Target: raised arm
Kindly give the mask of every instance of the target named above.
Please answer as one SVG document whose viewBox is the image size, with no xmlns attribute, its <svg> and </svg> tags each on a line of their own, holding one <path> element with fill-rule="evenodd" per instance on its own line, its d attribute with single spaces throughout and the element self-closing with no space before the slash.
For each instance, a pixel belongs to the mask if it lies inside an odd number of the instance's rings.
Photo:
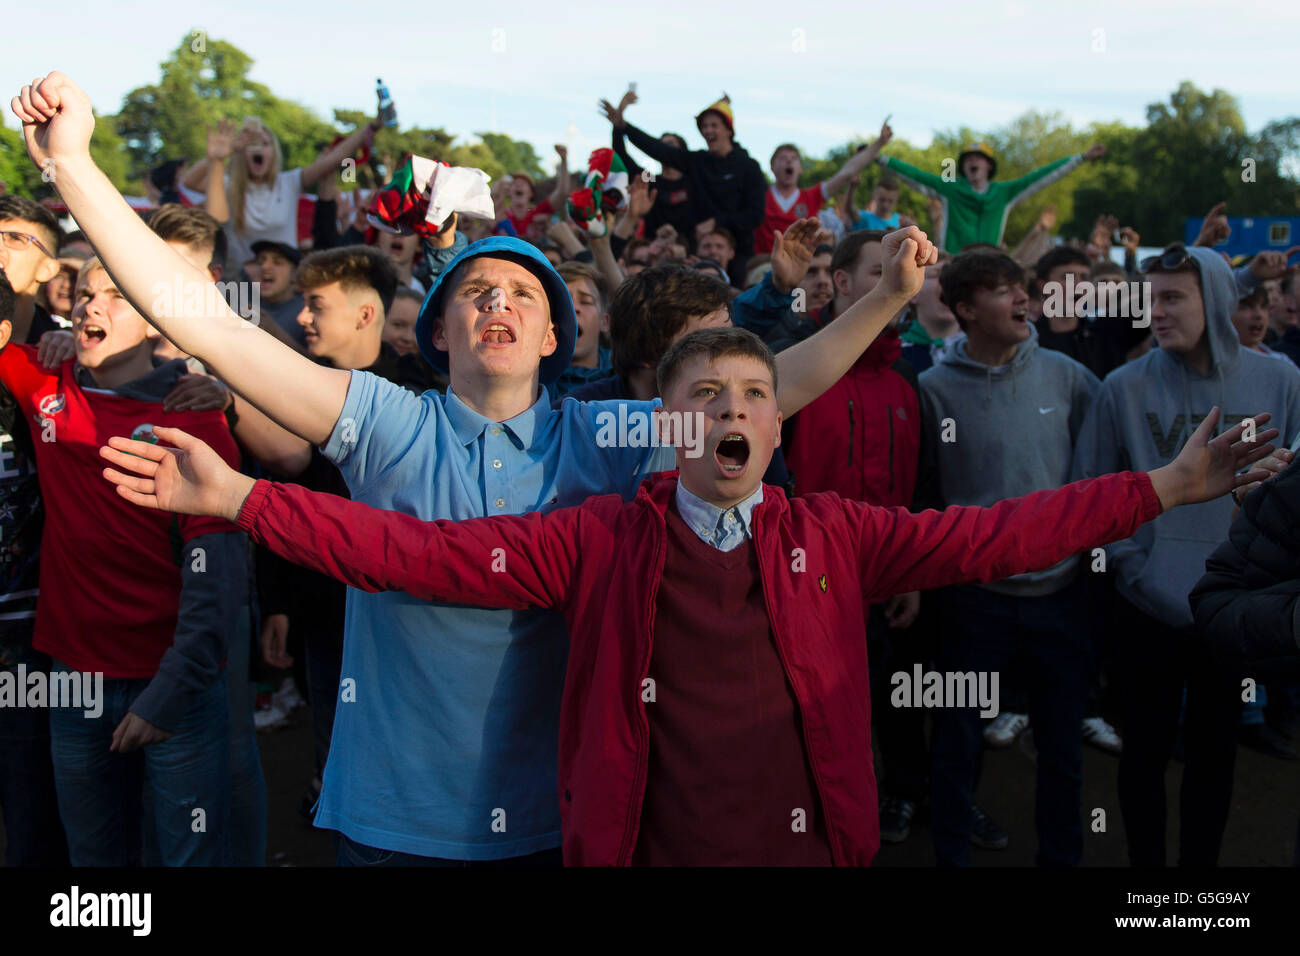
<svg viewBox="0 0 1300 956">
<path fill-rule="evenodd" d="M 859 175 L 870 163 L 874 162 L 892 138 L 892 130 L 887 123 L 883 123 L 879 135 L 867 148 L 857 152 L 831 177 L 824 182 L 823 195 L 827 197 L 833 196 L 842 188 Z"/>
<path fill-rule="evenodd" d="M 324 177 L 333 173 L 347 157 L 351 157 L 362 144 L 369 142 L 381 125 L 380 121 L 376 118 L 356 130 L 333 147 L 325 151 L 310 164 L 301 169 L 301 183 L 304 190 L 308 189 Z"/>
<path fill-rule="evenodd" d="M 923 194 L 932 197 L 941 197 L 947 192 L 955 188 L 955 182 L 947 182 L 940 176 L 921 169 L 894 157 L 882 156 L 878 161 L 898 177 Z"/>
<path fill-rule="evenodd" d="M 288 560 L 365 591 L 402 590 L 419 598 L 497 608 L 558 608 L 566 602 L 577 564 L 579 508 L 560 509 L 554 513 L 429 522 L 292 485 L 256 481 L 230 468 L 210 446 L 179 429 L 156 428 L 156 437 L 177 446 L 173 448 L 115 437 L 99 452 L 113 467 L 103 472 L 126 500 L 145 507 L 188 514 L 211 515 L 233 519 L 253 540 Z"/>
<path fill-rule="evenodd" d="M 237 316 L 219 295 L 175 296 L 175 289 L 212 288 L 209 277 L 167 246 L 129 207 L 89 156 L 89 143 L 94 124 L 88 97 L 63 74 L 53 72 L 35 87 L 27 86 L 11 103 L 23 126 L 28 152 L 37 166 L 54 169 L 53 183 L 75 219 L 97 249 L 115 283 L 141 315 L 184 352 L 194 355 L 239 393 L 293 433 L 318 445 L 328 438 L 343 408 L 351 372 L 322 367 L 291 349 L 258 333 L 255 327 Z M 201 309 L 190 308 L 195 298 L 202 298 Z"/>
<path fill-rule="evenodd" d="M 557 166 L 556 185 L 549 198 L 550 204 L 553 211 L 559 214 L 563 214 L 566 198 L 571 191 L 571 178 L 567 161 L 567 147 L 562 144 L 556 144 L 555 149 L 559 158 Z"/>
<path fill-rule="evenodd" d="M 1105 147 L 1097 143 L 1084 153 L 1066 157 L 1048 164 L 1021 177 L 1004 182 L 1001 187 L 1011 193 L 1011 204 L 1017 203 L 1062 179 L 1077 168 L 1084 162 L 1098 159 L 1105 154 Z"/>
<path fill-rule="evenodd" d="M 874 289 L 819 332 L 778 354 L 778 405 L 783 416 L 788 417 L 821 395 L 843 376 L 888 324 L 920 290 L 925 278 L 925 266 L 937 262 L 937 251 L 920 228 L 913 226 L 888 234 L 883 241 L 884 274 Z"/>
<path fill-rule="evenodd" d="M 216 128 L 207 126 L 207 141 L 205 209 L 217 222 L 224 224 L 231 218 L 225 184 L 225 161 L 242 146 L 248 134 L 243 131 L 236 132 L 235 124 L 231 120 L 221 119 Z"/>
</svg>

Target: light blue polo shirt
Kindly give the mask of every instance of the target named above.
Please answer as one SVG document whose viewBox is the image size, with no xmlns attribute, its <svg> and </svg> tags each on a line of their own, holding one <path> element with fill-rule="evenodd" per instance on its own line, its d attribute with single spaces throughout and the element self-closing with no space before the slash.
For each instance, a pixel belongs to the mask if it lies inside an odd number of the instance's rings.
<svg viewBox="0 0 1300 956">
<path fill-rule="evenodd" d="M 557 779 L 558 723 L 568 644 L 566 623 L 556 612 L 493 610 L 425 602 L 400 592 L 370 594 L 349 588 L 340 692 L 316 826 L 337 830 L 363 844 L 418 855 L 469 860 L 501 859 L 559 847 L 561 841 Z M 340 418 L 323 451 L 340 468 L 354 500 L 428 520 L 523 514 L 577 505 L 592 495 L 616 493 L 630 499 L 644 476 L 676 467 L 672 448 L 598 447 L 599 415 L 626 403 L 629 411 L 648 415 L 659 402 L 565 402 L 553 411 L 544 388 L 532 408 L 501 424 L 473 412 L 451 392 L 418 396 L 369 373 L 354 371 Z"/>
</svg>

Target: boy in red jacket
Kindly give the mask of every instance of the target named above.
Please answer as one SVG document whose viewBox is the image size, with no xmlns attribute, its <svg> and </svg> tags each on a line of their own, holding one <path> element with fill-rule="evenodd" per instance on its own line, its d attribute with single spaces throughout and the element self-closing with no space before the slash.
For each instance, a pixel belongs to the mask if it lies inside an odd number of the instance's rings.
<svg viewBox="0 0 1300 956">
<path fill-rule="evenodd" d="M 124 498 L 147 507 L 236 519 L 256 540 L 288 558 L 367 590 L 402 589 L 420 598 L 499 607 L 554 609 L 567 618 L 571 641 L 561 718 L 558 779 L 565 862 L 570 865 L 869 864 L 879 843 L 870 741 L 863 605 L 905 591 L 1001 578 L 1125 536 L 1165 508 L 1216 497 L 1266 472 L 1236 473 L 1268 453 L 1274 430 L 1241 442 L 1242 425 L 1208 442 L 1218 414 L 1213 412 L 1174 462 L 1149 474 L 1109 475 L 995 505 L 915 514 L 818 493 L 794 501 L 759 480 L 781 435 L 774 358 L 760 340 L 742 329 L 712 327 L 676 342 L 659 365 L 664 437 L 671 441 L 683 415 L 701 416 L 707 434 L 704 456 L 676 455 L 680 471 L 651 477 L 631 503 L 611 494 L 545 514 L 429 522 L 289 486 L 254 481 L 234 471 L 201 442 L 176 429 L 155 430 L 173 449 L 114 437 L 100 453 L 116 467 L 104 470 Z"/>
</svg>

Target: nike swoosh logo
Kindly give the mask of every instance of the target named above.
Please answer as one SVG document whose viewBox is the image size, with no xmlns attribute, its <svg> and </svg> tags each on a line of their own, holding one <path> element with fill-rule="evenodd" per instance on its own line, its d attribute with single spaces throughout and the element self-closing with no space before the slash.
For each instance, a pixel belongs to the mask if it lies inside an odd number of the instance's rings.
<svg viewBox="0 0 1300 956">
<path fill-rule="evenodd" d="M 1054 410 L 1054 407 L 1044 408 L 1040 407 L 1038 410 L 1040 414 L 1046 414 Z"/>
</svg>

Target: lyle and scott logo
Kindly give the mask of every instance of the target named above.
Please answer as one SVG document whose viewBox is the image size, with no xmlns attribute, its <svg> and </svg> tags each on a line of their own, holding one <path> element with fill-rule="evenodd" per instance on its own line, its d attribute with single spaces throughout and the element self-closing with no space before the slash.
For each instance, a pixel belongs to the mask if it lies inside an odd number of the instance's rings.
<svg viewBox="0 0 1300 956">
<path fill-rule="evenodd" d="M 825 594 L 828 590 L 828 580 L 827 575 L 823 573 L 818 576 L 817 581 L 820 590 Z"/>
</svg>

